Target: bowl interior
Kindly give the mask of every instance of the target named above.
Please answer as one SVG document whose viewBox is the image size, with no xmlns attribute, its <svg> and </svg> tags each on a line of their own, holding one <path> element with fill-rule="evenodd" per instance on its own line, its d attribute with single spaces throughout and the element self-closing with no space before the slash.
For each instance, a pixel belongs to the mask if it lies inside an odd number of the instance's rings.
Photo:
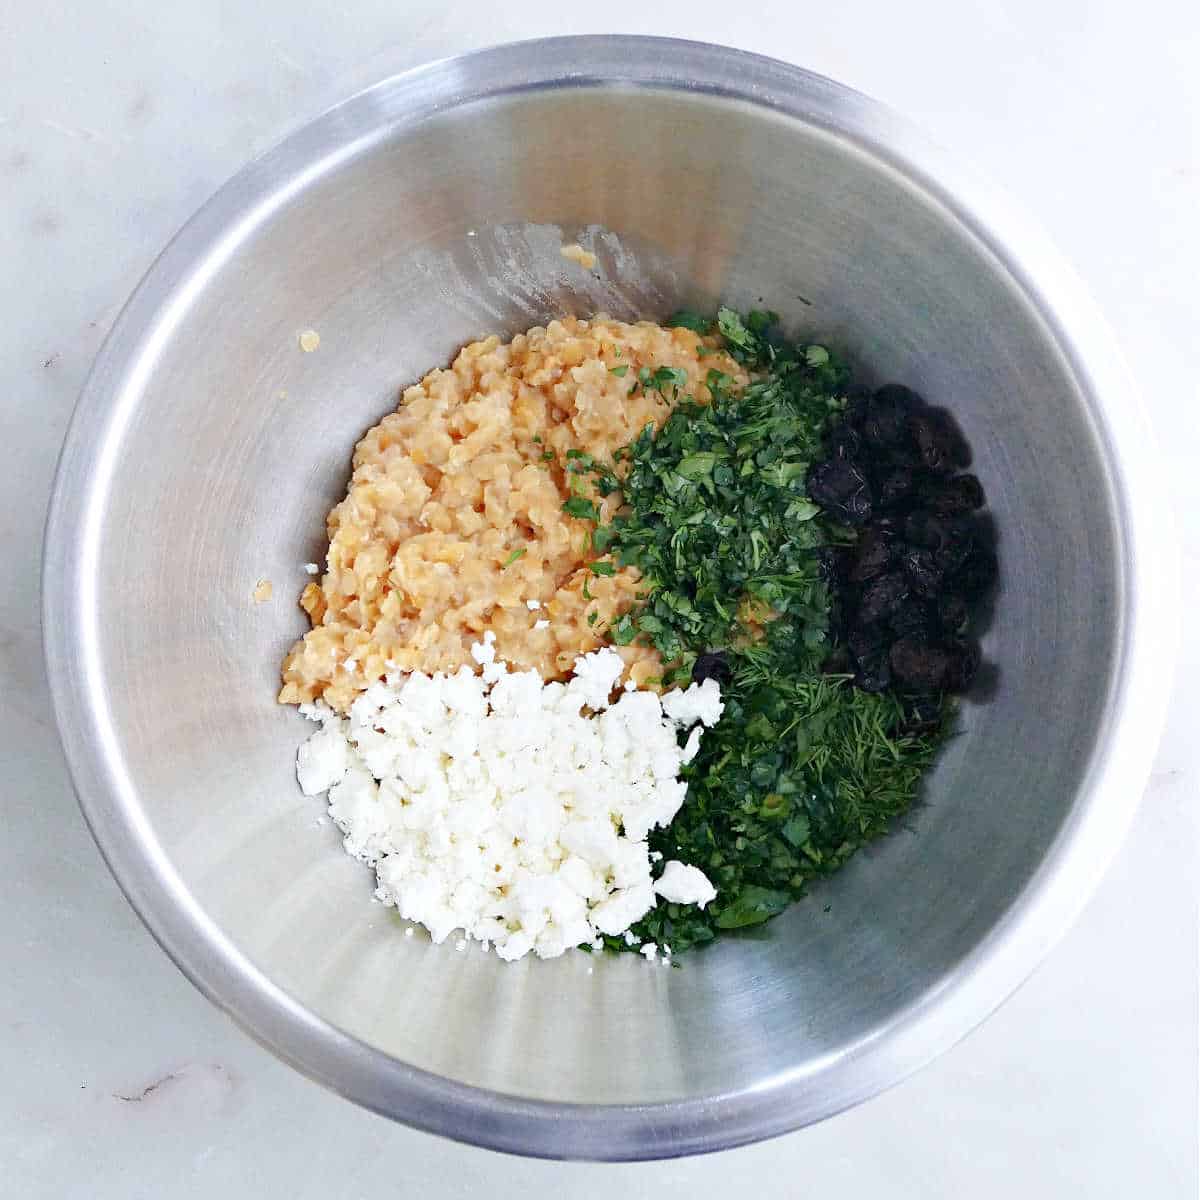
<svg viewBox="0 0 1200 1200">
<path fill-rule="evenodd" d="M 110 485 L 94 498 L 96 539 L 86 571 L 112 744 L 141 823 L 205 916 L 299 1005 L 389 1057 L 458 1082 L 541 1100 L 630 1105 L 721 1096 L 803 1076 L 818 1090 L 828 1065 L 860 1053 L 908 1011 L 954 981 L 966 958 L 1000 923 L 1070 817 L 1110 690 L 1119 632 L 1115 507 L 1104 458 L 1086 405 L 1051 336 L 1006 270 L 931 189 L 821 125 L 731 99 L 680 90 L 585 86 L 508 93 L 393 125 L 310 168 L 252 209 L 167 305 L 122 385 L 122 410 L 109 429 Z M 274 702 L 281 656 L 306 623 L 296 604 L 306 562 L 324 555 L 323 515 L 344 490 L 354 441 L 395 404 L 398 390 L 481 334 L 511 334 L 565 313 L 650 317 L 718 303 L 776 308 L 789 324 L 845 351 L 868 382 L 900 379 L 954 410 L 971 442 L 996 524 L 1003 577 L 983 646 L 995 676 L 963 706 L 962 725 L 905 826 L 759 933 L 723 941 L 672 970 L 584 955 L 505 966 L 489 955 L 403 936 L 394 914 L 371 901 L 372 875 L 345 855 L 318 802 L 299 794 L 291 764 L 308 724 Z M 566 240 L 595 250 L 597 269 L 587 273 L 558 254 Z M 251 594 L 260 578 L 273 581 L 274 599 L 256 604 Z M 297 334 L 317 330 L 320 348 L 303 354 Z"/>
</svg>

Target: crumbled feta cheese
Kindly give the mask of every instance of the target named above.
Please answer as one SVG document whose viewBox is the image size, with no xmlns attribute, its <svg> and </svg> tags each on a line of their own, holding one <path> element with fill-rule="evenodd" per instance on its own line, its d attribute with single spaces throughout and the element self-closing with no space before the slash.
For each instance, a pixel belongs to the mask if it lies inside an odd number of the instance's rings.
<svg viewBox="0 0 1200 1200">
<path fill-rule="evenodd" d="M 494 645 L 495 639 L 495 634 L 489 631 L 485 634 L 482 642 L 474 644 L 471 648 L 471 654 L 476 663 L 482 666 L 495 662 L 496 656 Z"/>
<path fill-rule="evenodd" d="M 642 945 L 639 951 L 648 961 L 652 961 L 657 957 L 658 951 L 657 943 L 649 942 Z"/>
<path fill-rule="evenodd" d="M 452 676 L 394 673 L 361 693 L 344 719 L 320 702 L 303 708 L 321 727 L 297 753 L 297 775 L 306 794 L 328 789 L 329 813 L 345 834 L 346 850 L 377 868 L 377 899 L 396 906 L 404 918 L 425 925 L 435 943 L 460 930 L 455 946 L 474 938 L 508 961 L 529 953 L 552 958 L 577 945 L 603 946 L 602 935 L 623 935 L 663 897 L 674 901 L 688 886 L 706 902 L 716 893 L 699 870 L 670 862 L 655 885 L 645 835 L 674 818 L 687 793 L 677 774 L 684 758 L 676 728 L 713 714 L 708 693 L 685 702 L 641 690 L 624 690 L 610 703 L 625 666 L 619 654 L 607 648 L 579 658 L 569 683 L 545 683 L 535 671 L 511 671 L 496 655 L 492 633 L 471 648 L 480 675 L 465 666 Z"/>
<path fill-rule="evenodd" d="M 607 708 L 611 694 L 624 671 L 624 663 L 619 654 L 610 648 L 603 648 L 590 654 L 581 657 L 576 661 L 574 675 L 567 685 L 568 694 L 579 698 L 580 703 L 596 711 Z"/>
<path fill-rule="evenodd" d="M 660 877 L 654 884 L 654 893 L 669 902 L 683 904 L 696 904 L 702 909 L 717 895 L 716 889 L 703 872 L 697 867 L 673 860 L 666 863 Z"/>
<path fill-rule="evenodd" d="M 349 748 L 344 731 L 338 722 L 328 721 L 300 747 L 297 757 L 297 775 L 302 791 L 307 795 L 314 795 L 326 791 L 342 780 L 349 762 Z"/>
<path fill-rule="evenodd" d="M 662 707 L 667 716 L 681 726 L 688 727 L 698 722 L 707 727 L 715 725 L 720 718 L 724 708 L 720 695 L 719 685 L 715 679 L 709 678 L 700 683 L 694 683 L 684 690 L 675 690 L 665 693 L 662 699 Z"/>
<path fill-rule="evenodd" d="M 314 576 L 320 573 L 319 565 L 314 562 L 309 562 L 304 565 L 304 569 L 307 574 Z"/>
<path fill-rule="evenodd" d="M 534 624 L 533 628 L 535 631 L 539 631 L 547 629 L 550 627 L 550 622 L 545 619 L 539 619 Z"/>
<path fill-rule="evenodd" d="M 542 605 L 540 601 L 536 599 L 527 599 L 525 603 L 527 607 L 530 611 L 536 611 L 541 609 Z"/>
</svg>

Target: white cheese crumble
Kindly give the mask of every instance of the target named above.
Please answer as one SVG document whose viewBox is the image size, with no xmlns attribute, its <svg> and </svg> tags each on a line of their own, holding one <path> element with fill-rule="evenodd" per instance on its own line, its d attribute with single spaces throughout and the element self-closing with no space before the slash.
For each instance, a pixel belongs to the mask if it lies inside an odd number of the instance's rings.
<svg viewBox="0 0 1200 1200">
<path fill-rule="evenodd" d="M 710 678 L 700 683 L 694 683 L 684 690 L 673 690 L 664 694 L 662 701 L 663 712 L 680 726 L 689 727 L 699 722 L 707 728 L 715 725 L 723 713 L 724 705 L 720 698 L 720 689 L 716 679 Z"/>
<path fill-rule="evenodd" d="M 659 697 L 653 692 L 622 689 L 611 703 L 624 663 L 609 647 L 578 658 L 571 681 L 545 683 L 536 672 L 513 672 L 496 659 L 493 634 L 470 651 L 483 674 L 464 667 L 452 676 L 392 673 L 360 695 L 344 719 L 320 702 L 300 709 L 322 726 L 297 753 L 297 776 L 306 795 L 327 791 L 330 814 L 343 832 L 346 851 L 376 867 L 379 899 L 427 928 L 436 943 L 454 933 L 492 946 L 501 958 L 554 957 L 574 946 L 624 934 L 662 898 L 672 903 L 708 903 L 717 893 L 700 869 L 669 861 L 655 882 L 645 835 L 672 820 L 687 794 L 678 770 L 700 741 L 697 727 L 681 749 L 677 729 L 716 721 L 722 708 L 715 680 Z"/>
<path fill-rule="evenodd" d="M 320 572 L 319 565 L 315 562 L 309 562 L 304 564 L 304 569 L 306 573 L 312 576 L 317 576 Z"/>
<path fill-rule="evenodd" d="M 673 860 L 666 863 L 660 877 L 654 884 L 655 894 L 672 903 L 698 905 L 702 910 L 716 895 L 716 889 L 699 868 Z"/>
</svg>

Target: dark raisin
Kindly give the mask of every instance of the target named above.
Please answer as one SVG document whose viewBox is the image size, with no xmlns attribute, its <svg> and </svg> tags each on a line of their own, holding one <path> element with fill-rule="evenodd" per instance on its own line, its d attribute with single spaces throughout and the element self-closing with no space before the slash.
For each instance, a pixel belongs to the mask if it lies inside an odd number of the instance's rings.
<svg viewBox="0 0 1200 1200">
<path fill-rule="evenodd" d="M 705 652 L 698 656 L 693 666 L 692 673 L 692 682 L 699 683 L 711 678 L 723 683 L 731 677 L 731 669 L 724 651 Z"/>
<path fill-rule="evenodd" d="M 911 688 L 926 691 L 960 691 L 965 689 L 973 678 L 979 663 L 978 649 L 972 644 L 957 639 L 943 640 L 928 639 L 915 635 L 909 635 L 897 640 L 891 648 L 889 659 L 894 676 L 902 684 Z"/>
<path fill-rule="evenodd" d="M 823 506 L 831 506 L 841 504 L 856 493 L 865 490 L 868 486 L 865 474 L 857 464 L 841 459 L 831 459 L 816 463 L 810 470 L 807 479 L 807 490 L 811 499 Z"/>
<path fill-rule="evenodd" d="M 862 438 L 857 430 L 845 422 L 840 422 L 829 435 L 829 449 L 831 457 L 854 461 L 860 458 L 862 454 Z"/>
<path fill-rule="evenodd" d="M 963 538 L 967 532 L 967 526 L 948 517 L 936 516 L 925 509 L 920 507 L 907 515 L 904 525 L 904 539 L 922 548 L 936 550 L 953 541 Z"/>
<path fill-rule="evenodd" d="M 888 624 L 896 635 L 918 634 L 922 636 L 930 636 L 937 626 L 936 613 L 928 602 L 917 596 L 910 596 L 895 608 L 888 618 Z"/>
<path fill-rule="evenodd" d="M 937 601 L 937 610 L 939 622 L 948 633 L 959 634 L 965 631 L 969 618 L 969 612 L 966 600 L 961 595 L 951 594 L 942 594 Z"/>
<path fill-rule="evenodd" d="M 911 735 L 920 735 L 937 731 L 941 727 L 943 719 L 942 706 L 937 696 L 917 695 L 909 699 L 905 706 L 905 718 L 901 732 Z"/>
<path fill-rule="evenodd" d="M 847 578 L 854 561 L 855 552 L 853 547 L 843 546 L 823 546 L 816 553 L 818 569 L 822 578 L 831 583 L 836 583 Z"/>
<path fill-rule="evenodd" d="M 909 431 L 924 467 L 937 474 L 952 474 L 956 468 L 967 465 L 970 455 L 965 443 L 947 416 L 936 410 L 921 410 L 910 415 L 908 425 Z"/>
<path fill-rule="evenodd" d="M 869 581 L 864 585 L 858 608 L 858 618 L 861 623 L 867 624 L 884 620 L 890 615 L 907 596 L 909 592 L 909 585 L 903 572 L 891 571 Z"/>
<path fill-rule="evenodd" d="M 968 525 L 962 524 L 949 527 L 947 535 L 941 543 L 933 552 L 934 561 L 946 576 L 955 575 L 975 550 L 975 539 Z"/>
<path fill-rule="evenodd" d="M 985 502 L 982 486 L 977 478 L 970 474 L 961 474 L 941 481 L 923 493 L 922 501 L 934 514 L 949 516 L 963 514 L 983 506 Z"/>
<path fill-rule="evenodd" d="M 894 675 L 899 682 L 911 688 L 932 691 L 940 691 L 946 688 L 952 669 L 951 656 L 942 643 L 912 633 L 898 639 L 891 648 L 889 659 Z"/>
<path fill-rule="evenodd" d="M 924 406 L 921 398 L 909 389 L 897 384 L 889 384 L 876 390 L 868 404 L 863 426 L 863 435 L 868 442 L 877 447 L 888 448 L 910 441 L 909 420 L 911 415 Z"/>
<path fill-rule="evenodd" d="M 998 566 L 995 554 L 988 548 L 977 545 L 972 545 L 969 552 L 951 576 L 950 583 L 953 588 L 969 600 L 978 598 L 986 593 L 994 584 L 997 574 Z"/>
<path fill-rule="evenodd" d="M 867 658 L 879 651 L 888 639 L 884 628 L 876 624 L 857 625 L 847 633 L 845 643 L 852 657 L 857 660 Z"/>
<path fill-rule="evenodd" d="M 912 589 L 916 594 L 926 597 L 935 597 L 942 588 L 944 581 L 944 572 L 936 563 L 934 553 L 926 549 L 911 548 L 903 554 L 901 561 L 903 569 Z"/>
<path fill-rule="evenodd" d="M 894 542 L 891 537 L 874 526 L 865 531 L 859 539 L 847 576 L 850 581 L 859 583 L 884 573 L 892 563 Z"/>
<path fill-rule="evenodd" d="M 877 625 L 856 626 L 846 637 L 846 645 L 853 667 L 855 685 L 866 691 L 884 691 L 890 686 L 891 676 L 889 661 L 889 640 L 884 629 Z"/>
<path fill-rule="evenodd" d="M 836 458 L 817 463 L 808 472 L 807 489 L 810 499 L 825 509 L 834 519 L 853 524 L 865 524 L 872 515 L 872 500 L 866 476 L 859 466 L 846 460 Z"/>
<path fill-rule="evenodd" d="M 842 520 L 851 525 L 864 525 L 870 522 L 873 512 L 873 505 L 869 491 L 865 490 L 854 494 L 838 509 L 834 510 L 835 515 L 840 515 Z"/>
<path fill-rule="evenodd" d="M 883 508 L 890 508 L 904 503 L 913 497 L 920 485 L 923 477 L 920 472 L 909 466 L 892 466 L 880 473 L 877 491 L 879 503 Z"/>
<path fill-rule="evenodd" d="M 825 662 L 822 669 L 826 674 L 841 675 L 849 675 L 854 673 L 854 666 L 848 651 L 843 645 L 834 648 L 829 657 Z"/>
<path fill-rule="evenodd" d="M 980 664 L 980 652 L 977 644 L 968 640 L 955 638 L 949 641 L 948 646 L 951 652 L 952 659 L 947 686 L 947 690 L 955 692 L 965 691 L 974 679 Z"/>
<path fill-rule="evenodd" d="M 892 675 L 887 650 L 881 650 L 878 654 L 869 660 L 860 664 L 854 678 L 854 684 L 862 691 L 876 693 L 888 690 L 892 683 Z"/>
</svg>

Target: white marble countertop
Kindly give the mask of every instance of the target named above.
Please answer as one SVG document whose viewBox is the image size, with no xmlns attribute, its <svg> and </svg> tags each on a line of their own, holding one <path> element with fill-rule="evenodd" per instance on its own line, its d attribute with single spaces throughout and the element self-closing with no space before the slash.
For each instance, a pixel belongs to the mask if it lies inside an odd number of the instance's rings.
<svg viewBox="0 0 1200 1200">
<path fill-rule="evenodd" d="M 261 1050 L 196 993 L 152 942 L 112 883 L 77 811 L 56 741 L 40 656 L 37 575 L 43 514 L 59 443 L 87 368 L 117 310 L 165 239 L 246 159 L 337 97 L 390 70 L 495 41 L 566 32 L 659 32 L 728 43 L 800 62 L 899 106 L 942 142 L 999 180 L 1049 228 L 1103 306 L 1143 385 L 1177 502 L 1187 596 L 1200 593 L 1200 79 L 1200 8 L 1186 0 L 963 0 L 796 2 L 677 0 L 587 7 L 374 0 L 333 7 L 291 3 L 165 5 L 142 0 L 76 5 L 0 0 L 5 66 L 0 76 L 0 434 L 11 454 L 0 477 L 5 570 L 0 574 L 0 759 L 5 765 L 5 818 L 0 837 L 0 1195 L 18 1197 L 394 1197 L 639 1196 L 834 1195 L 898 1198 L 1193 1197 L 1197 1194 L 1197 802 L 1200 635 L 1184 630 L 1175 707 L 1143 805 L 1123 852 L 1077 927 L 1022 990 L 983 1027 L 915 1078 L 856 1110 L 781 1140 L 701 1160 L 632 1166 L 536 1164 L 463 1147 L 391 1125 L 317 1088 Z"/>
</svg>

